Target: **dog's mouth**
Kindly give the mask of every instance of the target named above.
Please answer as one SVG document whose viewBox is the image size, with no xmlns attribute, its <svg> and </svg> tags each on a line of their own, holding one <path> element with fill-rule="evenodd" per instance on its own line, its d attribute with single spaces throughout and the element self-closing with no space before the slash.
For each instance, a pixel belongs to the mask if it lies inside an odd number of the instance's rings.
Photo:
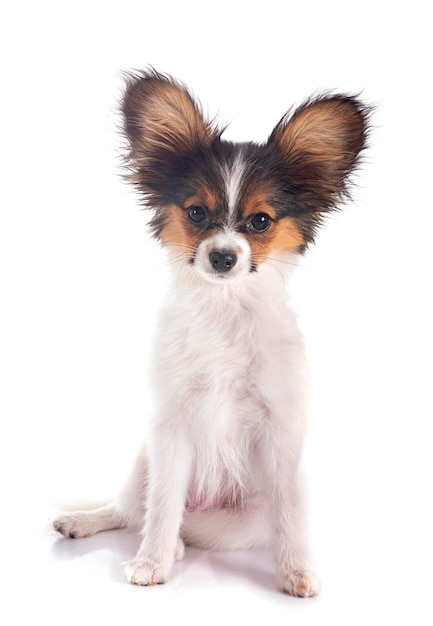
<svg viewBox="0 0 433 626">
<path fill-rule="evenodd" d="M 234 281 L 247 276 L 252 270 L 251 250 L 245 238 L 236 233 L 219 233 L 206 240 L 202 241 L 190 259 L 190 262 L 199 274 L 207 280 L 211 282 L 220 284 Z"/>
<path fill-rule="evenodd" d="M 198 273 L 208 281 L 213 283 L 224 284 L 238 280 L 248 275 L 255 270 L 255 265 L 246 263 L 243 259 L 239 261 L 234 253 L 225 253 L 219 253 L 220 256 L 210 253 L 207 260 L 203 264 L 203 259 L 192 258 L 191 261 Z"/>
<path fill-rule="evenodd" d="M 216 271 L 208 270 L 204 270 L 198 266 L 196 266 L 198 273 L 208 281 L 214 283 L 222 284 L 236 281 L 243 276 L 243 272 L 237 272 L 231 271 L 224 273 L 220 273 Z"/>
</svg>

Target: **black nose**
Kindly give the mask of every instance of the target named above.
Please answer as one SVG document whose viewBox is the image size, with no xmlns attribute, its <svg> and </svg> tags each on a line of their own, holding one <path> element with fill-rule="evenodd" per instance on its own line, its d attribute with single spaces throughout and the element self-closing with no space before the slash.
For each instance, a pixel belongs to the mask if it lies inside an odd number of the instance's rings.
<svg viewBox="0 0 433 626">
<path fill-rule="evenodd" d="M 221 273 L 230 271 L 237 261 L 237 255 L 232 251 L 219 251 L 213 250 L 209 255 L 209 259 L 212 266 L 216 271 Z"/>
</svg>

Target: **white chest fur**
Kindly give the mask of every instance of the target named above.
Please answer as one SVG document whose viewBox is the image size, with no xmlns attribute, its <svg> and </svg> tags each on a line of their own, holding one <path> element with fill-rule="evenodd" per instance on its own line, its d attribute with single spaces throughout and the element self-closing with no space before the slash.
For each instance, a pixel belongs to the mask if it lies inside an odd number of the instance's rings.
<svg viewBox="0 0 433 626">
<path fill-rule="evenodd" d="M 270 281 L 265 269 L 261 275 L 255 274 L 240 284 L 215 285 L 198 281 L 185 281 L 172 291 L 162 312 L 154 357 L 153 380 L 156 408 L 156 421 L 174 424 L 187 433 L 192 443 L 194 458 L 189 499 L 192 507 L 209 506 L 226 501 L 236 501 L 251 490 L 251 478 L 254 471 L 254 444 L 271 420 L 282 422 L 296 409 L 297 420 L 302 417 L 303 410 L 299 403 L 299 391 L 304 371 L 304 351 L 293 313 L 282 295 L 281 283 L 276 290 Z"/>
</svg>

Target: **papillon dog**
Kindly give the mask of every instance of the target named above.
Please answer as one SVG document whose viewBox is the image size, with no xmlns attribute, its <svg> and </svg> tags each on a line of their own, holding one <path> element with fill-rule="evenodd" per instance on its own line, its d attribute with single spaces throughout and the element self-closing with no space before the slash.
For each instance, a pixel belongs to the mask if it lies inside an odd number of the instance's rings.
<svg viewBox="0 0 433 626">
<path fill-rule="evenodd" d="M 304 431 L 306 360 L 302 338 L 285 288 L 298 259 L 313 241 L 324 217 L 350 195 L 350 178 L 366 145 L 370 108 L 351 95 L 321 94 L 281 118 L 265 143 L 233 143 L 222 138 L 223 131 L 205 117 L 199 104 L 183 84 L 153 70 L 128 75 L 122 105 L 127 151 L 128 176 L 151 212 L 150 229 L 169 255 L 173 281 L 160 314 L 152 361 L 153 415 L 149 436 L 138 457 L 129 481 L 118 498 L 105 506 L 59 516 L 53 527 L 66 537 L 84 537 L 106 529 L 125 528 L 143 533 L 137 556 L 126 564 L 126 579 L 141 586 L 167 582 L 175 561 L 183 557 L 185 545 L 212 550 L 245 550 L 273 546 L 278 588 L 295 597 L 317 596 L 321 586 L 310 565 L 305 529 L 300 467 Z"/>
</svg>

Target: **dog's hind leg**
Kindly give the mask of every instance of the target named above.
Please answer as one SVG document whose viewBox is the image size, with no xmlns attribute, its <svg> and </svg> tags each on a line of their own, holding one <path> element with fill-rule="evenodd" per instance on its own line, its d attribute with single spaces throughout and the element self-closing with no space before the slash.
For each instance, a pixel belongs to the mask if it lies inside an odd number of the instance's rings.
<svg viewBox="0 0 433 626">
<path fill-rule="evenodd" d="M 123 528 L 127 528 L 134 531 L 138 531 L 142 528 L 147 494 L 148 472 L 148 462 L 146 448 L 143 447 L 134 465 L 130 476 L 119 496 L 113 501 L 102 506 L 84 507 L 69 513 L 64 513 L 53 521 L 53 528 L 66 537 L 76 538 L 89 536 L 102 531 Z"/>
<path fill-rule="evenodd" d="M 229 507 L 211 511 L 197 511 L 185 513 L 181 531 L 181 536 L 186 545 L 199 548 L 213 550 L 246 550 L 266 547 L 271 544 L 271 526 L 266 512 L 264 500 L 260 497 L 255 497 L 238 507 Z"/>
<path fill-rule="evenodd" d="M 59 516 L 53 523 L 53 528 L 66 537 L 72 538 L 87 537 L 101 531 L 126 527 L 126 521 L 123 517 L 116 504 L 113 502 L 102 506 L 86 510 L 79 510 Z"/>
</svg>

